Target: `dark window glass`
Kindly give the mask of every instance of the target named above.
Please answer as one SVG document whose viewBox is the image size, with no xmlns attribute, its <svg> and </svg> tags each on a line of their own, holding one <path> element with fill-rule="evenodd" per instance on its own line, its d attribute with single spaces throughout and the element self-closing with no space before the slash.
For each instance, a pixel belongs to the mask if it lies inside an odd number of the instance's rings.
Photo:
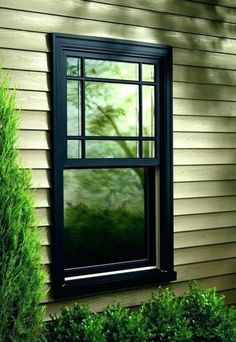
<svg viewBox="0 0 236 342">
<path fill-rule="evenodd" d="M 144 211 L 144 169 L 140 168 L 132 168 L 118 169 L 114 169 L 64 170 L 64 237 L 65 267 L 69 268 L 121 262 L 147 258 L 147 250 Z"/>
</svg>

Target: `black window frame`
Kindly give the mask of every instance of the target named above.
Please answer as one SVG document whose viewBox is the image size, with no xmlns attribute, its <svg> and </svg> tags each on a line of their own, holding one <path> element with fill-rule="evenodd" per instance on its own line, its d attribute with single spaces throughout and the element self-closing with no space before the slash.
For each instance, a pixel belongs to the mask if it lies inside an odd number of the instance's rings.
<svg viewBox="0 0 236 342">
<path fill-rule="evenodd" d="M 52 240 L 52 265 L 53 287 L 55 297 L 68 297 L 80 296 L 110 290 L 165 283 L 176 279 L 176 273 L 173 268 L 173 175 L 172 108 L 172 48 L 168 46 L 131 41 L 83 36 L 78 36 L 55 33 L 52 36 L 52 67 L 53 107 L 52 130 L 53 134 L 52 143 L 52 215 L 53 219 Z M 158 75 L 154 78 L 158 84 L 155 94 L 155 98 L 158 105 L 156 123 L 156 153 L 155 158 L 140 158 L 134 159 L 116 158 L 111 160 L 107 159 L 67 159 L 66 107 L 66 56 L 87 57 L 94 57 L 100 59 L 137 62 L 140 67 L 142 63 L 158 64 Z M 148 263 L 142 265 L 131 262 L 130 267 L 124 267 L 126 272 L 122 272 L 122 267 L 107 267 L 103 272 L 121 271 L 95 277 L 89 277 L 90 272 L 88 268 L 81 272 L 64 270 L 63 262 L 63 169 L 80 168 L 114 168 L 116 167 L 142 167 L 147 169 L 148 178 L 147 191 L 147 215 L 149 215 L 149 233 L 150 265 L 155 264 L 156 254 L 159 253 L 159 263 L 158 268 L 146 267 Z M 159 227 L 157 228 L 154 208 L 156 204 L 156 195 L 154 190 L 156 186 L 156 167 L 159 171 L 159 193 L 160 199 L 159 216 Z M 155 234 L 157 230 L 160 242 L 157 250 Z M 142 84 L 151 82 L 142 82 L 141 77 L 137 83 Z M 87 277 L 76 277 L 86 273 Z M 117 80 L 118 84 L 124 81 Z M 98 267 L 95 272 L 100 272 Z M 138 103 L 141 109 L 142 103 Z M 130 269 L 136 268 L 135 272 Z"/>
</svg>

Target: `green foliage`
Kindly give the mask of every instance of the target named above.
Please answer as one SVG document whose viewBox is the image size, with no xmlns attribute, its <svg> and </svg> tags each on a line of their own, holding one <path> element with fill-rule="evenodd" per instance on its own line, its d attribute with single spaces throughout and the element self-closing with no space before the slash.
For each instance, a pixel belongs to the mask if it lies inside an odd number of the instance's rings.
<svg viewBox="0 0 236 342">
<path fill-rule="evenodd" d="M 33 201 L 29 191 L 30 185 L 30 175 L 28 171 L 21 168 L 18 159 L 18 153 L 15 147 L 19 119 L 15 110 L 15 93 L 10 93 L 9 88 L 9 80 L 3 77 L 0 69 L 0 187 L 0 259 L 0 296 L 1 300 L 0 311 L 0 330 L 1 342 L 17 341 L 31 342 L 39 340 L 41 325 L 43 317 L 43 307 L 38 306 L 42 295 L 42 289 L 44 282 L 44 276 L 41 269 L 39 254 L 39 250 L 40 246 L 37 238 L 36 231 L 37 226 L 34 211 Z"/>
<path fill-rule="evenodd" d="M 71 309 L 67 308 L 63 308 L 60 316 L 58 317 L 55 315 L 51 317 L 53 319 L 46 325 L 46 337 L 48 341 L 59 342 L 95 342 L 100 341 L 99 337 L 101 333 L 101 329 L 97 323 L 97 320 L 95 314 L 90 313 L 87 307 L 76 304 Z"/>
<path fill-rule="evenodd" d="M 113 262 L 124 260 L 129 260 L 135 258 L 142 258 L 143 256 L 145 237 L 143 213 L 137 212 L 131 212 L 123 208 L 114 209 L 102 208 L 90 208 L 82 203 L 76 206 L 70 204 L 65 210 L 65 251 L 66 263 L 71 266 L 78 266 L 79 261 L 82 265 L 94 264 L 95 259 L 97 263 L 105 263 L 109 260 Z"/>
<path fill-rule="evenodd" d="M 46 337 L 48 342 L 109 342 L 143 342 L 147 341 L 148 334 L 145 330 L 145 325 L 141 313 L 137 312 L 132 312 L 128 309 L 124 309 L 120 305 L 115 304 L 111 307 L 107 307 L 102 314 L 94 314 L 88 311 L 87 307 L 76 304 L 73 308 L 69 309 L 68 308 L 62 309 L 61 317 L 53 316 L 52 321 L 47 324 L 46 329 Z"/>
<path fill-rule="evenodd" d="M 181 306 L 178 300 L 170 289 L 162 290 L 160 289 L 158 296 L 153 296 L 148 303 L 144 304 L 142 308 L 142 314 L 146 321 L 147 328 L 150 332 L 150 337 L 149 341 L 153 342 L 156 341 L 160 341 L 183 342 L 192 341 L 191 337 L 192 335 L 189 329 L 188 325 L 188 320 L 184 317 L 184 313 Z"/>
<path fill-rule="evenodd" d="M 146 329 L 145 323 L 143 319 L 143 315 L 139 312 L 132 312 L 128 309 L 124 308 L 117 304 L 115 304 L 111 307 L 107 307 L 102 314 L 100 320 L 101 324 L 103 333 L 105 337 L 105 341 L 110 342 L 143 342 L 148 341 L 149 332 Z"/>
<path fill-rule="evenodd" d="M 153 296 L 146 304 L 143 304 L 139 310 L 133 312 L 129 309 L 123 308 L 118 304 L 108 307 L 100 314 L 96 314 L 89 312 L 88 308 L 77 304 L 71 309 L 63 309 L 59 317 L 53 316 L 51 322 L 47 326 L 47 341 L 62 342 L 152 342 L 160 341 L 183 342 L 189 341 L 194 342 L 236 342 L 236 309 L 224 307 L 224 300 L 222 296 L 216 294 L 215 289 L 211 289 L 203 290 L 201 286 L 193 282 L 190 286 L 190 291 L 177 298 L 170 289 L 160 290 L 158 295 Z"/>
<path fill-rule="evenodd" d="M 182 296 L 181 303 L 185 318 L 189 321 L 189 328 L 193 334 L 192 341 L 200 342 L 211 341 L 217 342 L 236 341 L 236 310 L 231 308 L 226 308 L 224 305 L 224 296 L 217 294 L 214 288 L 203 290 L 199 283 L 193 282 L 190 285 L 190 291 Z"/>
</svg>

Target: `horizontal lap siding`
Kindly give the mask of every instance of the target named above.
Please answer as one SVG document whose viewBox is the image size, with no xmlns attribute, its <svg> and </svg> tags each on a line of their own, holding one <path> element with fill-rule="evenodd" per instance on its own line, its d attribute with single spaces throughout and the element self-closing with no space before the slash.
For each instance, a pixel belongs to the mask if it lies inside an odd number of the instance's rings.
<svg viewBox="0 0 236 342">
<path fill-rule="evenodd" d="M 51 205 L 51 94 L 50 37 L 47 33 L 56 32 L 126 39 L 156 43 L 168 44 L 174 47 L 173 57 L 174 167 L 174 188 L 175 208 L 174 227 L 175 261 L 178 280 L 172 286 L 179 293 L 187 289 L 187 281 L 191 279 L 202 279 L 205 287 L 214 286 L 227 297 L 227 304 L 236 304 L 236 106 L 236 7 L 234 1 L 222 0 L 215 6 L 212 0 L 201 1 L 153 0 L 118 0 L 104 0 L 84 1 L 42 0 L 36 1 L 0 0 L 0 58 L 3 62 L 4 72 L 11 74 L 11 86 L 18 89 L 17 96 L 17 106 L 21 111 L 20 133 L 17 143 L 20 153 L 19 158 L 24 166 L 32 169 L 32 190 L 35 197 L 36 212 L 39 218 L 39 234 L 42 245 L 42 257 L 48 276 L 43 303 L 47 303 L 47 320 L 50 313 L 58 312 L 61 305 L 53 299 L 50 288 L 51 280 L 51 232 L 53 228 L 50 209 Z M 154 288 L 149 288 L 105 294 L 79 300 L 83 303 L 88 303 L 93 310 L 99 311 L 103 306 L 116 300 L 128 306 L 135 306 L 149 297 Z M 71 304 L 75 301 L 66 301 L 65 303 Z"/>
</svg>

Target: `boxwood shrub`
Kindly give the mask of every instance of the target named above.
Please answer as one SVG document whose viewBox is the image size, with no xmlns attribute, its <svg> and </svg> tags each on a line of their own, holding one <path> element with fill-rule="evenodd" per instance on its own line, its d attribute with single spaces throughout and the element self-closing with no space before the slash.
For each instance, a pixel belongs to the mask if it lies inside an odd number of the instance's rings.
<svg viewBox="0 0 236 342">
<path fill-rule="evenodd" d="M 46 340 L 49 342 L 74 342 L 78 341 L 83 342 L 153 342 L 158 341 L 185 342 L 189 341 L 198 342 L 203 342 L 207 341 L 216 342 L 236 342 L 236 308 L 224 307 L 224 297 L 217 294 L 215 289 L 210 289 L 204 290 L 198 283 L 190 283 L 190 291 L 178 297 L 168 288 L 164 290 L 160 289 L 158 295 L 153 295 L 149 301 L 136 310 L 127 309 L 122 307 L 118 304 L 106 307 L 102 313 L 97 314 L 90 312 L 88 308 L 77 304 L 70 309 L 64 308 L 60 316 L 51 316 L 52 320 L 46 325 Z"/>
</svg>

